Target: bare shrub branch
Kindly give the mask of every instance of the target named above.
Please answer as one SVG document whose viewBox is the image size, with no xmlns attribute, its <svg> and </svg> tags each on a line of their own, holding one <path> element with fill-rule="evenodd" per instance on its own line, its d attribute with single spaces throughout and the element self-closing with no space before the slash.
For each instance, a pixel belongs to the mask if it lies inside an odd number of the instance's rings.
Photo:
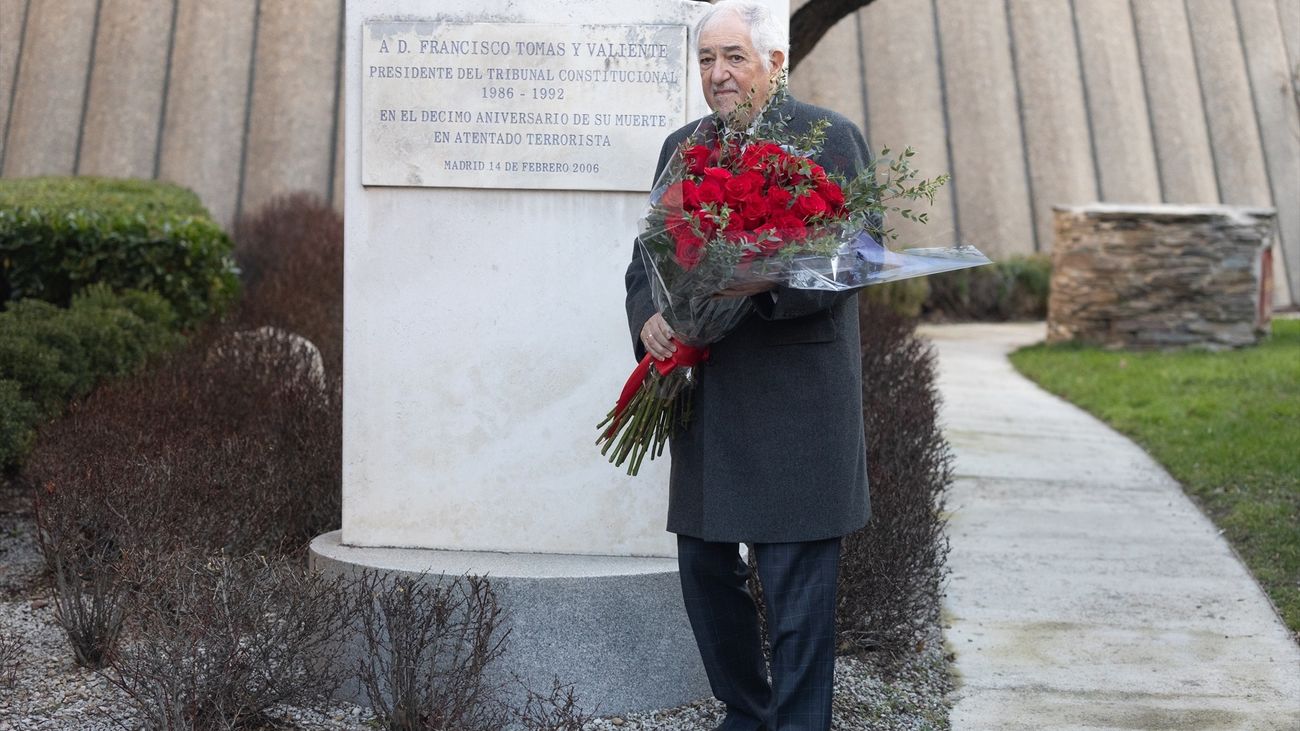
<svg viewBox="0 0 1300 731">
<path fill-rule="evenodd" d="M 502 629 L 502 611 L 488 579 L 479 576 L 445 577 L 388 577 L 368 572 L 361 581 L 362 603 L 359 626 L 365 651 L 358 664 L 358 676 L 377 717 L 386 729 L 394 731 L 434 731 L 453 728 L 462 731 L 495 731 L 505 726 L 510 715 L 499 699 L 501 684 L 488 678 L 484 671 L 503 654 L 509 631 Z"/>
<path fill-rule="evenodd" d="M 526 701 L 524 707 L 515 713 L 518 722 L 529 731 L 582 731 L 585 725 L 594 718 L 595 711 L 589 714 L 583 710 L 578 701 L 573 684 L 564 684 L 558 679 L 553 679 L 550 695 L 544 695 L 532 689 L 526 689 Z"/>
<path fill-rule="evenodd" d="M 236 315 L 238 321 L 251 328 L 270 325 L 298 333 L 313 342 L 321 351 L 327 371 L 336 374 L 341 371 L 342 355 L 343 220 L 340 214 L 319 198 L 300 193 L 274 199 L 251 215 L 242 216 L 234 225 L 235 255 L 240 264 L 244 290 Z"/>
<path fill-rule="evenodd" d="M 340 639 L 354 619 L 355 606 L 348 598 L 353 595 L 341 578 L 329 579 L 307 573 L 287 559 L 269 559 L 253 555 L 235 558 L 172 554 L 137 575 L 139 590 L 133 596 L 130 638 L 111 659 L 107 678 L 126 693 L 137 716 L 151 727 L 170 731 L 250 728 L 266 722 L 268 711 L 282 703 L 305 707 L 324 705 L 342 682 L 347 671 Z"/>
<path fill-rule="evenodd" d="M 5 631 L 0 631 L 0 687 L 7 688 L 12 688 L 16 686 L 21 652 L 21 645 L 17 636 Z"/>
<path fill-rule="evenodd" d="M 113 504 L 81 491 L 56 489 L 48 485 L 36 495 L 34 514 L 36 521 L 38 545 L 53 581 L 55 620 L 67 635 L 76 663 L 94 669 L 103 667 L 112 653 L 121 631 L 125 612 L 125 588 L 121 577 L 125 555 L 122 540 L 125 533 L 123 516 Z"/>
<path fill-rule="evenodd" d="M 329 392 L 323 395 L 313 381 L 291 375 L 308 371 L 304 351 L 284 339 L 245 339 L 238 354 L 217 346 L 230 334 L 224 329 L 198 335 L 188 348 L 149 372 L 105 386 L 71 408 L 64 418 L 44 430 L 26 469 L 29 481 L 45 488 L 41 495 L 75 496 L 57 504 L 63 509 L 78 509 L 74 520 L 101 523 L 104 510 L 125 516 L 110 529 L 130 535 L 131 548 L 149 553 L 169 553 L 184 548 L 210 553 L 289 552 L 300 549 L 316 535 L 338 526 L 341 497 L 341 403 L 338 378 L 328 380 Z M 128 537 L 114 534 L 112 540 L 120 546 Z"/>
</svg>

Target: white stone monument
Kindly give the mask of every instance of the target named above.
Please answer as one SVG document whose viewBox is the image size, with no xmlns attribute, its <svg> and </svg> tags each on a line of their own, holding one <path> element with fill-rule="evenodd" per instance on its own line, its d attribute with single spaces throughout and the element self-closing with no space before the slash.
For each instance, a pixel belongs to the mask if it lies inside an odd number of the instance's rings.
<svg viewBox="0 0 1300 731">
<path fill-rule="evenodd" d="M 318 537 L 312 547 L 313 564 L 325 571 L 382 570 L 489 575 L 511 618 L 509 668 L 548 692 L 551 676 L 576 684 L 581 702 L 612 712 L 673 705 L 708 695 L 707 683 L 681 603 L 673 535 L 666 532 L 667 459 L 645 464 L 636 479 L 607 463 L 596 448 L 597 427 L 635 364 L 624 312 L 623 275 L 664 136 L 706 112 L 693 51 L 695 22 L 707 6 L 690 0 L 545 0 L 523 3 L 506 0 L 347 0 L 346 12 L 344 472 L 342 530 Z"/>
</svg>

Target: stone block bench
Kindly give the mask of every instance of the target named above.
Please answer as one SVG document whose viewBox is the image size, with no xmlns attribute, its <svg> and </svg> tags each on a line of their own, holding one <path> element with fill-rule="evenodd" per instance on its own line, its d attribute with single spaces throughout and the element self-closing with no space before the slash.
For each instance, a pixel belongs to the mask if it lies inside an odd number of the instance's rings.
<svg viewBox="0 0 1300 731">
<path fill-rule="evenodd" d="M 1048 342 L 1077 341 L 1109 348 L 1160 348 L 1199 347 L 1219 349 L 1255 344 L 1269 329 L 1272 278 L 1270 245 L 1274 231 L 1274 209 L 1219 206 L 1092 204 L 1055 208 L 1055 235 L 1047 336 Z"/>
</svg>

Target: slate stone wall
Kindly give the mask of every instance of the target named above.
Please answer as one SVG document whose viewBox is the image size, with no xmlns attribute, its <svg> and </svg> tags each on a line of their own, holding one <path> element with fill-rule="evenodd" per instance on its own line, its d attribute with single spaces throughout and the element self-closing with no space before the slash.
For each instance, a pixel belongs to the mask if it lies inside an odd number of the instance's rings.
<svg viewBox="0 0 1300 731">
<path fill-rule="evenodd" d="M 1111 348 L 1236 347 L 1254 344 L 1266 331 L 1267 320 L 1260 318 L 1261 260 L 1274 229 L 1274 211 L 1224 206 L 1205 207 L 1174 205 L 1129 206 L 1102 204 L 1055 209 L 1055 240 L 1048 320 L 1048 342 L 1077 341 Z"/>
</svg>

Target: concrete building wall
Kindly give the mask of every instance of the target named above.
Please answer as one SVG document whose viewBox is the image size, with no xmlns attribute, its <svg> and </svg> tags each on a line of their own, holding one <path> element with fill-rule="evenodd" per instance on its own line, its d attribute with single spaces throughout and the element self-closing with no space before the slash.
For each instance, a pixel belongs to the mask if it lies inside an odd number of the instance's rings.
<svg viewBox="0 0 1300 731">
<path fill-rule="evenodd" d="M 1297 102 L 1293 76 L 1287 71 L 1288 55 L 1281 27 L 1276 21 L 1275 5 L 1267 0 L 1237 0 L 1238 21 L 1272 197 L 1278 203 L 1278 240 L 1274 255 L 1279 288 L 1284 286 L 1293 293 L 1300 292 L 1300 263 L 1293 255 L 1300 250 L 1300 172 L 1300 108 Z"/>
<path fill-rule="evenodd" d="M 111 0 L 102 4 L 95 42 L 95 62 L 91 71 L 77 174 L 151 178 L 155 173 L 160 124 L 167 78 L 166 74 L 174 10 L 174 0 Z"/>
<path fill-rule="evenodd" d="M 78 150 L 85 108 L 84 103 L 88 76 L 94 56 L 95 27 L 98 19 L 98 3 L 94 0 L 43 0 L 28 3 L 20 42 L 22 53 L 17 62 L 16 82 L 6 129 L 2 176 L 73 175 L 77 167 Z"/>
<path fill-rule="evenodd" d="M 927 177 L 953 171 L 949 154 L 946 117 L 937 30 L 932 5 L 919 2 L 919 11 L 898 3 L 877 3 L 857 14 L 865 73 L 860 82 L 870 92 L 865 98 L 868 121 L 866 128 L 869 141 L 877 152 L 885 146 L 897 151 L 911 145 L 916 151 L 915 166 Z M 895 217 L 887 223 L 897 234 L 896 244 L 930 246 L 956 242 L 955 185 L 942 188 L 929 212 L 929 223 L 921 225 Z M 801 69 L 796 74 L 796 87 L 800 84 L 805 72 Z"/>
<path fill-rule="evenodd" d="M 943 87 L 949 121 L 948 134 L 955 190 L 959 241 L 1004 254 L 1034 252 L 1035 246 L 1023 134 L 1019 114 L 1019 101 L 1004 0 L 935 0 L 943 74 Z"/>
<path fill-rule="evenodd" d="M 334 152 L 333 159 L 332 186 L 329 192 L 329 199 L 337 210 L 343 210 L 344 170 L 345 153 L 344 155 L 346 117 L 344 100 L 345 88 L 344 84 L 345 76 L 341 67 L 336 82 L 336 98 L 340 101 L 336 105 L 335 113 Z M 344 44 L 344 38 L 340 36 L 340 45 Z M 342 54 L 340 54 L 340 65 L 342 61 Z"/>
<path fill-rule="evenodd" d="M 240 211 L 253 211 L 274 196 L 305 189 L 326 197 L 333 190 L 334 128 L 337 96 L 341 5 L 335 0 L 261 0 L 246 152 L 254 163 L 245 167 L 245 183 L 240 202 Z M 310 26 L 300 23 L 304 15 L 315 20 Z"/>
<path fill-rule="evenodd" d="M 1240 34 L 1232 0 L 1186 0 L 1203 97 L 1213 101 L 1204 106 L 1214 154 L 1221 200 L 1226 203 L 1244 205 L 1268 205 L 1272 202 L 1249 77 L 1240 43 Z M 1235 52 L 1223 52 L 1224 47 L 1231 48 Z"/>
<path fill-rule="evenodd" d="M 1293 85 L 1296 89 L 1297 96 L 1300 97 L 1300 0 L 1276 0 L 1279 26 L 1282 31 L 1287 47 Z"/>
<path fill-rule="evenodd" d="M 163 119 L 162 142 L 158 177 L 192 188 L 198 192 L 214 216 L 228 226 L 235 217 L 246 168 L 247 116 L 251 82 L 251 60 L 256 40 L 258 0 L 225 0 L 219 4 L 200 0 L 179 0 L 170 73 L 169 93 Z"/>
<path fill-rule="evenodd" d="M 0 0 L 0 171 L 3 167 L 5 136 L 16 78 L 17 64 L 20 53 L 27 8 L 27 0 Z"/>
<path fill-rule="evenodd" d="M 838 110 L 864 127 L 873 148 L 915 146 L 917 167 L 926 175 L 949 171 L 955 176 L 923 227 L 894 219 L 901 243 L 973 242 L 996 256 L 1049 250 L 1051 206 L 1097 200 L 1265 204 L 1279 207 L 1278 303 L 1300 300 L 1300 118 L 1300 0 L 876 0 L 834 27 L 791 78 L 796 96 Z M 304 190 L 341 205 L 343 114 L 341 107 L 341 0 L 0 0 L 0 176 L 79 173 L 164 178 L 194 188 L 224 225 L 282 192 Z"/>
<path fill-rule="evenodd" d="M 1162 200 L 1145 85 L 1142 76 L 1131 9 L 1127 0 L 1075 0 L 1074 5 L 1075 23 L 1091 125 L 1100 196 L 1103 201 L 1148 203 Z"/>
<path fill-rule="evenodd" d="M 863 45 L 859 40 L 860 29 L 855 16 L 849 16 L 838 23 L 827 33 L 803 62 L 806 67 L 802 75 L 803 82 L 799 97 L 804 101 L 831 109 L 846 116 L 869 134 L 866 116 L 866 86 L 862 83 Z M 792 3 L 792 10 L 804 5 L 806 0 L 798 0 Z"/>
<path fill-rule="evenodd" d="M 1052 244 L 1054 219 L 1049 213 L 1054 202 L 1064 200 L 1096 200 L 1098 195 L 1088 112 L 1069 0 L 1010 0 L 1008 6 L 1020 93 L 1020 105 L 1036 228 L 1036 251 L 1050 250 Z"/>
<path fill-rule="evenodd" d="M 1170 203 L 1214 203 L 1219 201 L 1213 158 L 1194 52 L 1189 32 L 1184 0 L 1145 0 L 1132 5 L 1159 169 L 1163 201 Z"/>
</svg>

